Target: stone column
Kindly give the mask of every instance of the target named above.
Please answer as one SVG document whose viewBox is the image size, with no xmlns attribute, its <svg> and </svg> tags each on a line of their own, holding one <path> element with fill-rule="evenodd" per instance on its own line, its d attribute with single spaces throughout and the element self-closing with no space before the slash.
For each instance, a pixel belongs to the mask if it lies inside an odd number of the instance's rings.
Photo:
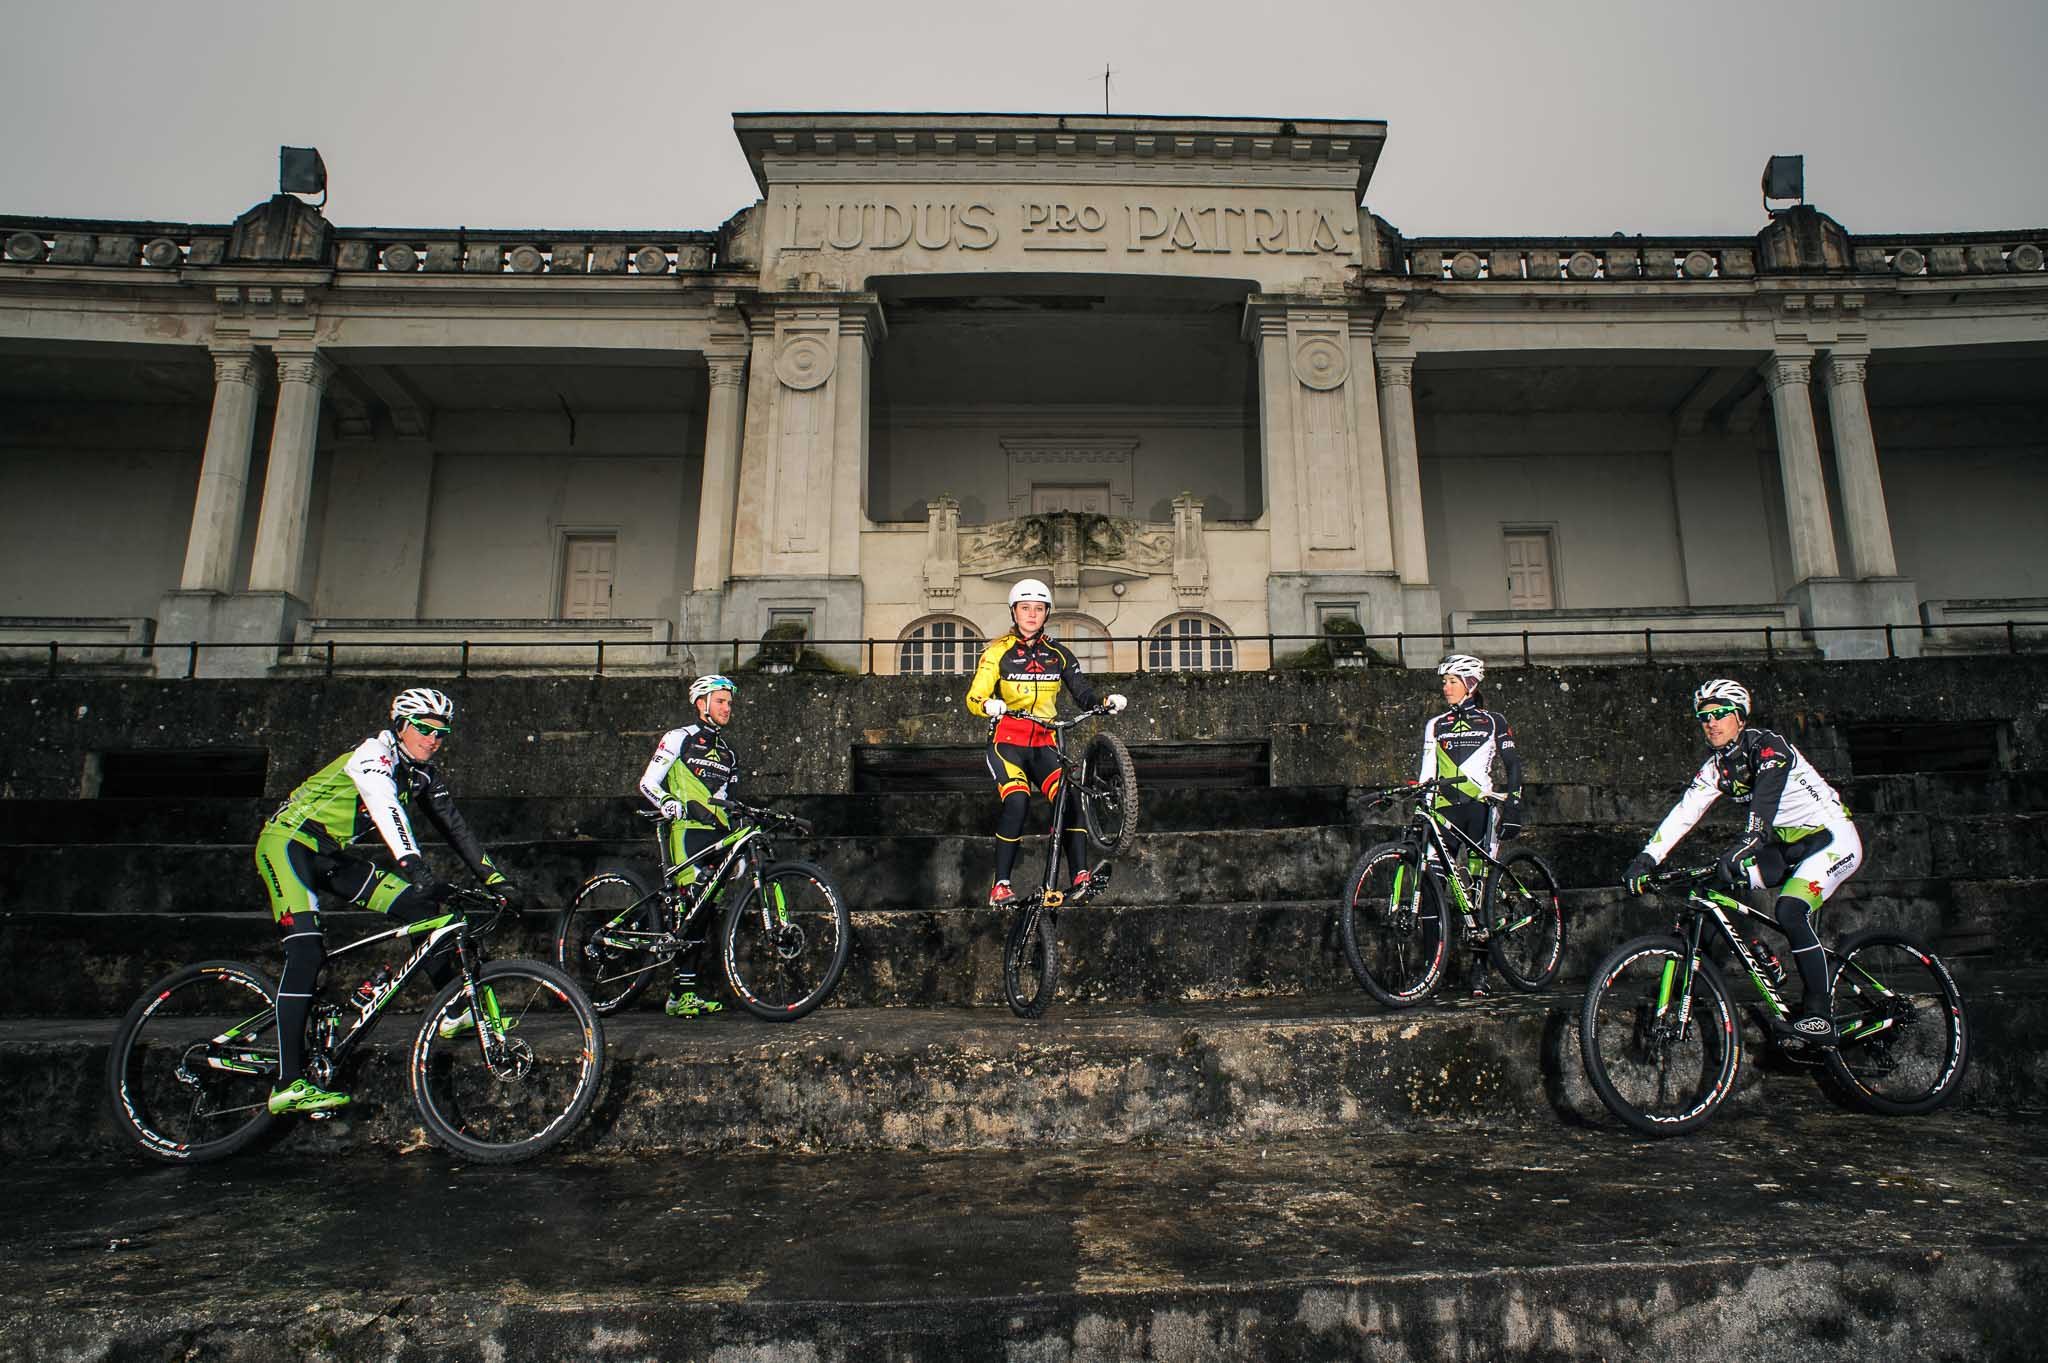
<svg viewBox="0 0 2048 1363">
<path fill-rule="evenodd" d="M 317 352 L 280 352 L 277 356 L 279 392 L 249 586 L 250 592 L 298 595 L 306 538 L 321 398 L 333 365 Z"/>
<path fill-rule="evenodd" d="M 1373 379 L 1377 372 L 1370 319 L 1355 317 L 1351 318 L 1352 376 L 1349 385 L 1355 408 L 1356 443 L 1364 569 L 1370 573 L 1396 573 L 1391 525 L 1387 471 L 1378 385 Z"/>
<path fill-rule="evenodd" d="M 1857 579 L 1897 576 L 1897 566 L 1865 391 L 1866 357 L 1835 354 L 1829 356 L 1827 392 L 1851 573 Z"/>
<path fill-rule="evenodd" d="M 696 591 L 721 590 L 730 571 L 732 525 L 744 415 L 746 364 L 745 355 L 707 356 L 709 379 L 702 490 L 700 494 L 692 589 Z"/>
<path fill-rule="evenodd" d="M 1274 573 L 1296 573 L 1302 569 L 1298 481 L 1293 423 L 1292 377 L 1285 317 L 1275 312 L 1254 318 L 1259 384 L 1261 443 L 1269 541 L 1269 570 Z"/>
<path fill-rule="evenodd" d="M 1412 391 L 1413 359 L 1408 357 L 1385 357 L 1378 361 L 1382 434 L 1387 466 L 1387 479 L 1395 565 L 1403 585 L 1423 585 L 1430 580 L 1419 471 L 1419 460 Z"/>
<path fill-rule="evenodd" d="M 1773 410 L 1780 459 L 1787 526 L 1795 584 L 1817 578 L 1832 579 L 1840 574 L 1812 412 L 1810 393 L 1811 361 L 1809 357 L 1780 355 L 1769 360 L 1765 375 Z"/>
<path fill-rule="evenodd" d="M 215 382 L 212 410 L 179 590 L 224 593 L 231 589 L 247 492 L 256 409 L 259 398 L 256 358 L 252 349 L 225 349 L 213 351 Z"/>
</svg>

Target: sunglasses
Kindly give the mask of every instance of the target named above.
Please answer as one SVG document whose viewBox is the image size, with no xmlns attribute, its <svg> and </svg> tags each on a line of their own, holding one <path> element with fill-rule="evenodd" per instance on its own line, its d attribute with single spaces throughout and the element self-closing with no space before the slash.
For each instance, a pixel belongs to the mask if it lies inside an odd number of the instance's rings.
<svg viewBox="0 0 2048 1363">
<path fill-rule="evenodd" d="M 422 734 L 444 740 L 452 734 L 452 725 L 438 721 L 415 716 L 407 716 L 405 723 Z"/>
<path fill-rule="evenodd" d="M 1736 707 L 1723 705 L 1700 708 L 1695 711 L 1695 718 L 1701 722 L 1710 722 L 1741 713 Z"/>
</svg>

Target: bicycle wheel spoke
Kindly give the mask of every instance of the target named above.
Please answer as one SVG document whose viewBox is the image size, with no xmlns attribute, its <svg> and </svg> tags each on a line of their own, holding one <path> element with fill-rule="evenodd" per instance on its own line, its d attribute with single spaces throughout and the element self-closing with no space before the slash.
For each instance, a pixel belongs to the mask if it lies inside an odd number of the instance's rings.
<svg viewBox="0 0 2048 1363">
<path fill-rule="evenodd" d="M 1863 1104 L 1884 1112 L 1924 1111 L 1940 1103 L 1959 1079 L 1966 1056 L 1965 1020 L 1952 981 L 1932 956 L 1904 937 L 1880 931 L 1846 946 L 1830 1000 L 1841 1041 L 1829 1068 Z"/>
<path fill-rule="evenodd" d="M 1399 849 L 1391 846 L 1367 854 L 1348 877 L 1345 902 L 1339 905 L 1347 959 L 1362 984 L 1382 1002 L 1403 1008 L 1426 998 L 1440 979 L 1447 950 L 1441 904 L 1433 881 L 1426 880 Z"/>
<path fill-rule="evenodd" d="M 556 936 L 556 963 L 584 988 L 598 1012 L 609 1013 L 626 1005 L 643 989 L 650 973 L 673 956 L 660 950 L 667 937 L 661 931 L 661 900 L 621 872 L 606 872 L 587 881 L 559 921 Z"/>
<path fill-rule="evenodd" d="M 276 1027 L 266 984 L 253 968 L 212 963 L 185 969 L 158 983 L 124 1021 L 109 1052 L 108 1077 L 118 1126 L 147 1153 L 161 1159 L 190 1162 L 220 1157 L 248 1145 L 271 1121 L 266 1103 L 277 1072 Z"/>
<path fill-rule="evenodd" d="M 797 862 L 771 867 L 764 876 L 760 895 L 750 895 L 727 917 L 724 950 L 727 978 L 740 1001 L 751 1013 L 777 1020 L 800 1015 L 817 1006 L 836 986 L 850 950 L 850 917 L 836 889 L 814 868 Z"/>
<path fill-rule="evenodd" d="M 1649 939 L 1621 947 L 1600 966 L 1589 988 L 1581 1020 L 1581 1046 L 1588 1074 L 1605 1105 L 1630 1124 L 1652 1134 L 1672 1134 L 1703 1122 L 1732 1087 L 1739 1060 L 1740 1041 L 1731 1005 L 1717 979 L 1703 966 L 1686 981 L 1682 954 L 1676 942 Z"/>
<path fill-rule="evenodd" d="M 440 1035 L 438 1019 L 470 1008 L 458 979 L 437 1000 L 415 1043 L 411 1072 L 412 1091 L 430 1132 L 442 1145 L 484 1162 L 505 1162 L 530 1156 L 558 1141 L 580 1119 L 594 1097 L 603 1047 L 596 1016 L 571 983 L 537 962 L 501 961 L 483 968 L 485 997 L 476 1002 L 482 1025 L 447 1038 Z"/>
</svg>

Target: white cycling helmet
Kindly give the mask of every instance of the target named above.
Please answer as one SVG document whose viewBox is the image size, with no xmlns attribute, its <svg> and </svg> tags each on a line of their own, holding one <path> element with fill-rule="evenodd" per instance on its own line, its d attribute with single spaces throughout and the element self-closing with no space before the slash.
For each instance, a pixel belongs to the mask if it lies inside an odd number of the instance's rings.
<svg viewBox="0 0 2048 1363">
<path fill-rule="evenodd" d="M 454 707 L 452 700 L 441 691 L 429 688 L 410 688 L 399 693 L 392 702 L 391 719 L 394 724 L 414 717 L 439 720 L 452 726 Z"/>
<path fill-rule="evenodd" d="M 1439 676 L 1455 676 L 1475 686 L 1484 679 L 1485 666 L 1482 660 L 1472 655 L 1454 653 L 1446 656 L 1436 669 Z"/>
<path fill-rule="evenodd" d="M 720 674 L 708 674 L 695 679 L 689 688 L 688 697 L 692 703 L 703 699 L 721 690 L 736 694 L 737 688 L 734 682 Z"/>
<path fill-rule="evenodd" d="M 1027 578 L 1019 581 L 1010 589 L 1008 600 L 1009 607 L 1013 609 L 1019 602 L 1036 602 L 1043 603 L 1050 609 L 1052 602 L 1052 595 L 1047 585 L 1038 579 Z"/>
<path fill-rule="evenodd" d="M 1717 678 L 1706 681 L 1693 693 L 1693 704 L 1696 712 L 1703 703 L 1718 702 L 1731 705 L 1745 718 L 1751 710 L 1751 694 L 1743 685 L 1731 679 Z"/>
</svg>

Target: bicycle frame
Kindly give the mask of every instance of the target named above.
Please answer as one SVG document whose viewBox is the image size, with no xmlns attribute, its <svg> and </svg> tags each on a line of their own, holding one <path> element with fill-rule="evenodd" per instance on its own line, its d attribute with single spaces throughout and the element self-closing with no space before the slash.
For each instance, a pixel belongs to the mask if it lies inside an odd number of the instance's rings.
<svg viewBox="0 0 2048 1363">
<path fill-rule="evenodd" d="M 1431 807 L 1425 798 L 1434 792 L 1438 783 L 1432 780 L 1411 786 L 1386 787 L 1372 793 L 1373 804 L 1414 797 L 1418 802 L 1404 830 L 1404 838 L 1414 834 L 1425 852 L 1433 850 L 1437 858 L 1436 869 L 1430 869 L 1426 855 L 1424 861 L 1426 871 L 1449 884 L 1457 910 L 1470 921 L 1476 922 L 1481 890 L 1467 884 L 1459 867 L 1464 855 L 1476 855 L 1491 868 L 1500 869 L 1505 863 L 1492 851 L 1467 835 L 1439 810 Z M 1463 853 L 1454 850 L 1446 834 L 1462 845 Z M 1405 888 L 1396 881 L 1396 894 L 1405 894 Z M 1489 803 L 1500 803 L 1502 797 L 1488 796 Z"/>
<path fill-rule="evenodd" d="M 1019 908 L 1055 910 L 1065 905 L 1066 892 L 1058 887 L 1058 872 L 1061 859 L 1062 824 L 1072 801 L 1083 798 L 1079 788 L 1080 762 L 1069 755 L 1064 745 L 1065 731 L 1086 720 L 1108 712 L 1098 706 L 1065 720 L 1045 720 L 1028 714 L 1015 714 L 1008 717 L 1024 719 L 1045 729 L 1053 735 L 1053 747 L 1059 763 L 1059 787 L 1051 802 L 1052 816 L 1047 830 L 1048 849 L 1042 885 L 1037 893 L 1019 901 Z M 990 726 L 991 737 L 994 731 L 993 721 Z"/>
</svg>

